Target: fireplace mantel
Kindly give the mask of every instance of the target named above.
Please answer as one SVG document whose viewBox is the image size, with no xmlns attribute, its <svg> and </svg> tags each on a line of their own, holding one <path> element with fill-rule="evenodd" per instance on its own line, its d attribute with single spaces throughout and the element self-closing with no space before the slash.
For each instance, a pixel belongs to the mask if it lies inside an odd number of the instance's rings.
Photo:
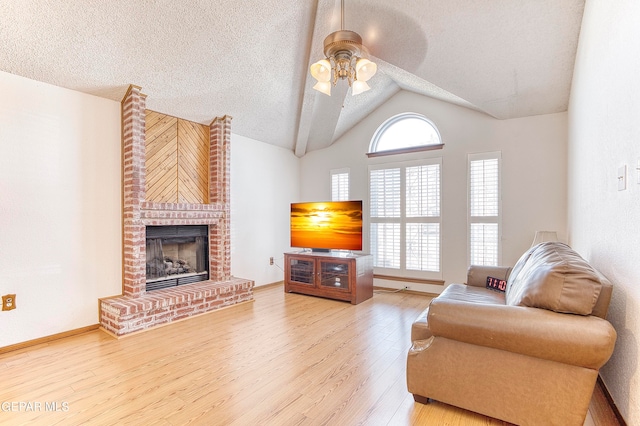
<svg viewBox="0 0 640 426">
<path fill-rule="evenodd" d="M 102 328 L 117 336 L 145 329 L 161 323 L 165 323 L 240 302 L 253 300 L 253 281 L 231 277 L 230 244 L 230 163 L 231 116 L 215 118 L 209 126 L 209 187 L 207 204 L 154 202 L 146 199 L 146 150 L 145 137 L 146 95 L 141 93 L 141 88 L 131 85 L 122 102 L 123 170 L 123 290 L 122 296 L 100 299 L 100 315 Z M 209 225 L 209 280 L 174 288 L 146 292 L 146 262 L 145 227 L 165 225 Z"/>
<path fill-rule="evenodd" d="M 140 212 L 140 219 L 145 226 L 154 225 L 194 225 L 217 224 L 219 220 L 224 218 L 225 214 L 225 205 L 220 203 L 210 204 L 165 203 L 142 202 Z"/>
</svg>

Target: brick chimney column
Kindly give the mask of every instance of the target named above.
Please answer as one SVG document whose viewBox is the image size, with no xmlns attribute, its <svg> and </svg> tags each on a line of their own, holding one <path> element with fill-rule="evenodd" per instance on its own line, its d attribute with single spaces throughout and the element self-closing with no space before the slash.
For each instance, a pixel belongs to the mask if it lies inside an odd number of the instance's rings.
<svg viewBox="0 0 640 426">
<path fill-rule="evenodd" d="M 129 296 L 139 296 L 145 294 L 146 268 L 145 227 L 141 219 L 141 206 L 146 197 L 145 166 L 145 121 L 146 95 L 142 94 L 140 87 L 131 85 L 122 101 L 122 134 L 123 144 L 122 148 L 123 170 L 123 294 Z"/>
<path fill-rule="evenodd" d="M 210 125 L 210 152 L 209 175 L 209 203 L 219 205 L 223 212 L 223 216 L 210 232 L 210 239 L 209 243 L 210 251 L 210 279 L 219 281 L 228 280 L 231 275 L 230 253 L 231 249 L 230 240 L 230 158 L 231 116 L 226 115 L 214 119 Z"/>
</svg>

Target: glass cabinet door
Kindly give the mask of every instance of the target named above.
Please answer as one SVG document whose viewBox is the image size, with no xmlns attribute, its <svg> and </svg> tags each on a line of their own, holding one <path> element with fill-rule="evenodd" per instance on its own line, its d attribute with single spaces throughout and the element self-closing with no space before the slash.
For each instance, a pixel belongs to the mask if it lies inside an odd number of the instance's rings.
<svg viewBox="0 0 640 426">
<path fill-rule="evenodd" d="M 322 260 L 320 263 L 320 285 L 321 287 L 345 290 L 349 290 L 349 264 L 344 262 Z"/>
<path fill-rule="evenodd" d="M 314 265 L 315 261 L 312 259 L 307 260 L 305 259 L 291 258 L 289 263 L 290 277 L 290 281 L 307 285 L 314 286 Z"/>
</svg>

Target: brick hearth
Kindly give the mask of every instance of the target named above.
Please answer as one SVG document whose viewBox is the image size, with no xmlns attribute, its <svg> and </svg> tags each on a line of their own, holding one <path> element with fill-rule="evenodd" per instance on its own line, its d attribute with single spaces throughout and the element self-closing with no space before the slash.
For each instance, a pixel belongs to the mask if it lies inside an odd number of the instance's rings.
<svg viewBox="0 0 640 426">
<path fill-rule="evenodd" d="M 123 266 L 123 295 L 100 300 L 100 322 L 104 329 L 118 336 L 126 334 L 253 299 L 253 281 L 231 277 L 230 272 L 230 116 L 214 119 L 210 126 L 209 175 L 209 204 L 161 203 L 147 201 L 145 183 L 145 118 L 146 96 L 141 93 L 139 87 L 131 86 L 122 102 L 123 154 Z M 146 251 L 145 228 L 150 225 L 209 225 L 209 274 L 210 280 L 146 293 Z"/>
<path fill-rule="evenodd" d="M 102 300 L 101 315 L 102 327 L 117 336 L 143 330 L 153 326 L 167 323 L 253 299 L 252 291 L 253 287 L 253 281 L 236 278 L 232 278 L 224 282 L 206 281 L 150 292 L 140 296 L 124 296 Z"/>
</svg>

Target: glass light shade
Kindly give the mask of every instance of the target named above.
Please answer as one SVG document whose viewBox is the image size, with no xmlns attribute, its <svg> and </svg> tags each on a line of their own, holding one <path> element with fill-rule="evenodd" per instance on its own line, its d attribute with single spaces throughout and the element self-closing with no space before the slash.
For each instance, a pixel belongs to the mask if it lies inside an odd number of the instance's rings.
<svg viewBox="0 0 640 426">
<path fill-rule="evenodd" d="M 323 59 L 311 65 L 310 70 L 311 74 L 314 78 L 320 82 L 329 82 L 331 78 L 331 64 L 327 59 Z"/>
<path fill-rule="evenodd" d="M 356 75 L 358 81 L 366 82 L 367 81 L 376 74 L 377 70 L 377 65 L 367 59 L 359 58 L 356 64 Z"/>
<path fill-rule="evenodd" d="M 319 81 L 313 86 L 313 90 L 314 89 L 329 96 L 331 96 L 331 82 L 327 81 Z"/>
<path fill-rule="evenodd" d="M 362 93 L 366 91 L 370 90 L 370 86 L 364 81 L 357 80 L 353 82 L 352 87 L 352 96 L 354 96 Z"/>
</svg>

